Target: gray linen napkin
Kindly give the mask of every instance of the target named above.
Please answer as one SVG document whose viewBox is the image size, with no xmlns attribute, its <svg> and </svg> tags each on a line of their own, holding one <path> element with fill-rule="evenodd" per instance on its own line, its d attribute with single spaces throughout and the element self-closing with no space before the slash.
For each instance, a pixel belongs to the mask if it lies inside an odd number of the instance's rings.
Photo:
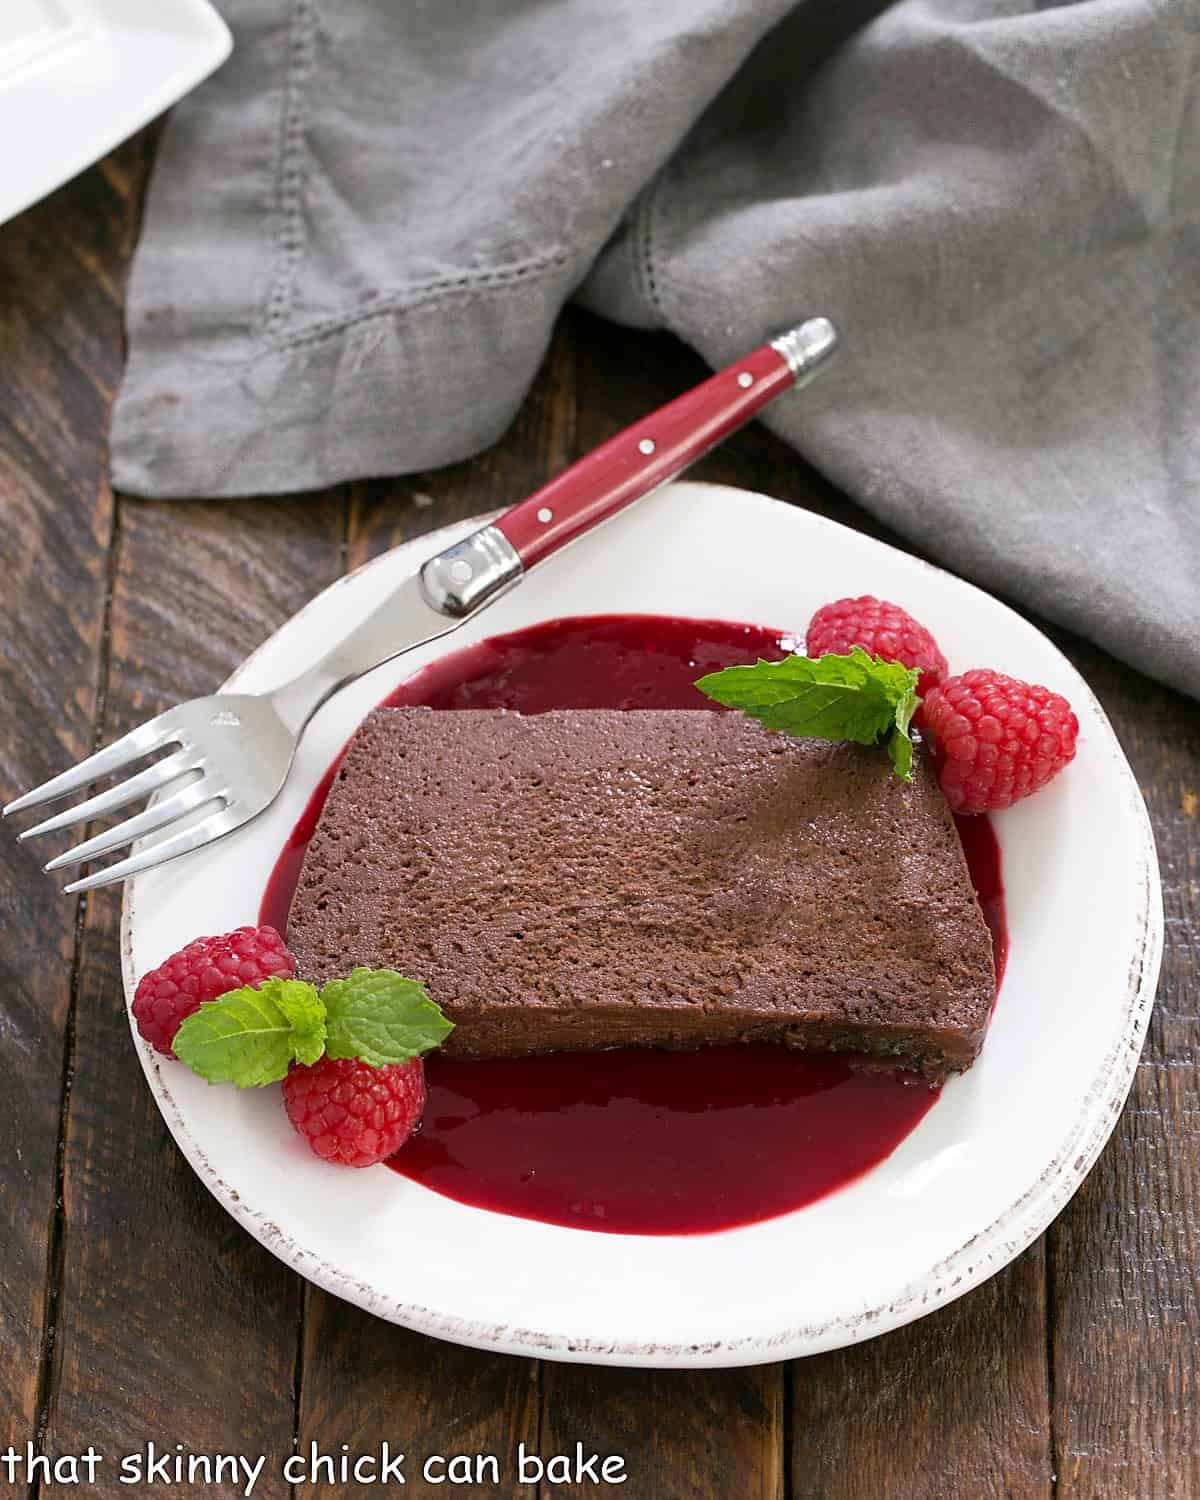
<svg viewBox="0 0 1200 1500">
<path fill-rule="evenodd" d="M 279 492 L 440 465 L 473 453 L 500 437 L 535 374 L 558 310 L 570 295 L 625 323 L 671 329 L 717 365 L 803 315 L 827 312 L 843 331 L 843 355 L 813 388 L 772 406 L 766 422 L 878 516 L 948 565 L 1085 634 L 1152 674 L 1200 696 L 1200 67 L 1200 0 L 904 0 L 882 9 L 880 0 L 472 0 L 218 0 L 238 40 L 233 60 L 175 111 L 163 142 L 129 294 L 130 361 L 113 422 L 113 482 L 136 495 L 175 496 Z"/>
</svg>

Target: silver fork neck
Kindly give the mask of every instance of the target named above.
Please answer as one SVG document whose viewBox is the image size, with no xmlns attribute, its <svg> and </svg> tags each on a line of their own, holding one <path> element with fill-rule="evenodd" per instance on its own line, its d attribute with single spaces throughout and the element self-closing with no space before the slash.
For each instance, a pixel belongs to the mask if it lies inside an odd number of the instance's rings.
<svg viewBox="0 0 1200 1500">
<path fill-rule="evenodd" d="M 503 535 L 489 524 L 427 560 L 418 572 L 409 576 L 340 641 L 302 673 L 270 693 L 272 704 L 282 721 L 298 735 L 316 711 L 333 694 L 377 666 L 450 633 L 514 586 L 523 574 L 520 559 Z"/>
</svg>

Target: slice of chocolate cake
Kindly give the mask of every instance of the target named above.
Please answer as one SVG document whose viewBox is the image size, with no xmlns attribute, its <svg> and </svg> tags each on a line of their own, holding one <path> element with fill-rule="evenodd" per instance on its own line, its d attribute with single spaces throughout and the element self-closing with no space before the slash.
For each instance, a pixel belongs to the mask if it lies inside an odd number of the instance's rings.
<svg viewBox="0 0 1200 1500">
<path fill-rule="evenodd" d="M 302 974 L 317 983 L 359 964 L 392 967 L 422 982 L 456 1025 L 445 1051 L 470 1058 L 641 1045 L 675 1047 L 757 1040 L 891 1057 L 935 1077 L 969 1066 L 981 1046 L 994 994 L 992 950 L 954 824 L 927 760 L 918 754 L 913 784 L 899 781 L 881 751 L 769 733 L 741 715 L 698 711 L 562 711 L 527 717 L 505 711 L 382 709 L 369 716 L 347 750 L 306 856 L 288 927 Z"/>
</svg>

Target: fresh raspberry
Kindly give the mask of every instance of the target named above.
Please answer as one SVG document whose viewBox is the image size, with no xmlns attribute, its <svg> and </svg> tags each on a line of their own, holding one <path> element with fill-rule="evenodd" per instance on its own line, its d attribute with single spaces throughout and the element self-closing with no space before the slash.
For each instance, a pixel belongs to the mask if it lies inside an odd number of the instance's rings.
<svg viewBox="0 0 1200 1500">
<path fill-rule="evenodd" d="M 333 1059 L 325 1055 L 313 1066 L 294 1066 L 283 1081 L 282 1088 L 287 1117 L 315 1154 L 328 1161 L 360 1168 L 379 1163 L 397 1151 L 419 1123 L 426 1101 L 424 1070 L 419 1056 L 405 1063 L 373 1067 L 357 1059 Z"/>
<path fill-rule="evenodd" d="M 947 661 L 930 632 L 898 605 L 865 595 L 855 598 L 845 598 L 826 604 L 816 611 L 809 623 L 806 636 L 806 655 L 814 658 L 828 653 L 846 655 L 855 644 L 874 655 L 921 671 L 917 692 L 923 699 L 948 670 Z"/>
<path fill-rule="evenodd" d="M 131 1008 L 141 1036 L 162 1054 L 172 1055 L 172 1043 L 180 1023 L 203 1003 L 242 986 L 256 986 L 269 977 L 291 978 L 295 972 L 295 961 L 278 932 L 270 926 L 246 926 L 224 935 L 196 939 L 139 980 Z"/>
<path fill-rule="evenodd" d="M 963 813 L 977 813 L 1002 809 L 1042 788 L 1074 758 L 1079 727 L 1077 717 L 1064 697 L 1044 687 L 1029 684 L 988 669 L 977 669 L 947 679 L 930 693 L 924 704 L 924 732 L 934 739 L 940 785 L 952 810 Z"/>
</svg>

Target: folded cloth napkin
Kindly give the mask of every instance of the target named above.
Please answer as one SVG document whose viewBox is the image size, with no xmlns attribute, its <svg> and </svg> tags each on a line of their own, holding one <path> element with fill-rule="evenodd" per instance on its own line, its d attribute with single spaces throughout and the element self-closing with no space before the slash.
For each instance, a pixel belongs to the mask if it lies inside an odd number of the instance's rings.
<svg viewBox="0 0 1200 1500">
<path fill-rule="evenodd" d="M 1200 695 L 1200 0 L 898 0 L 554 0 L 219 0 L 238 42 L 231 62 L 175 111 L 163 140 L 129 292 L 129 366 L 113 419 L 113 481 L 134 494 L 170 496 L 280 492 L 449 463 L 498 439 L 533 379 L 559 308 L 572 296 L 624 323 L 674 330 L 715 366 L 807 314 L 828 313 L 843 332 L 842 355 L 810 390 L 772 405 L 765 421 L 865 506 L 934 557 L 1091 638 L 1161 679 Z"/>
</svg>

